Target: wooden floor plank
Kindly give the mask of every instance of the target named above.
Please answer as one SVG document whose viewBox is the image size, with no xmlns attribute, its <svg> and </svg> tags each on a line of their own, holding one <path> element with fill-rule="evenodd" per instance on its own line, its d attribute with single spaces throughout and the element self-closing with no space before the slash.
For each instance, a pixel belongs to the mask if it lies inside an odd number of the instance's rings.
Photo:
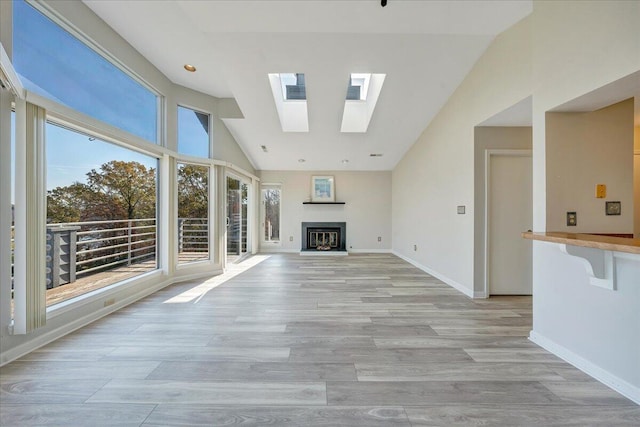
<svg viewBox="0 0 640 427">
<path fill-rule="evenodd" d="M 412 426 L 431 426 L 444 427 L 457 426 L 466 427 L 489 426 L 516 426 L 529 427 L 552 426 L 591 427 L 613 426 L 620 427 L 637 427 L 640 423 L 640 406 L 613 407 L 563 406 L 555 407 L 544 405 L 502 405 L 498 408 L 485 405 L 441 405 L 429 407 L 405 407 Z"/>
<path fill-rule="evenodd" d="M 412 427 L 403 408 L 399 407 L 264 407 L 243 406 L 239 407 L 217 407 L 198 405 L 180 405 L 160 404 L 157 408 L 145 422 L 143 426 L 232 426 L 236 425 L 244 427 L 267 426 L 283 426 L 298 427 L 302 426 L 363 427 Z"/>
<path fill-rule="evenodd" d="M 128 380 L 114 379 L 101 388 L 86 401 L 90 403 L 151 403 L 212 404 L 249 405 L 327 405 L 325 382 L 243 382 L 239 381 L 229 382 L 164 381 L 158 380 Z"/>
<path fill-rule="evenodd" d="M 156 407 L 156 405 L 148 404 L 144 405 L 136 404 L 70 404 L 61 402 L 54 404 L 20 405 L 3 404 L 0 413 L 0 425 L 17 427 L 22 426 L 34 427 L 39 426 L 45 427 L 56 426 L 102 426 L 133 427 L 141 425 Z"/>
</svg>

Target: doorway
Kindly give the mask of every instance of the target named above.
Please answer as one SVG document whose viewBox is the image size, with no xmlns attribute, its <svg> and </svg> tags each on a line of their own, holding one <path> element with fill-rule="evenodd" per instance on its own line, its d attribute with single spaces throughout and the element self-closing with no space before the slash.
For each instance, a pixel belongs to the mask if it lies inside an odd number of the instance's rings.
<svg viewBox="0 0 640 427">
<path fill-rule="evenodd" d="M 532 242 L 522 238 L 521 233 L 532 228 L 532 156 L 530 150 L 487 150 L 486 161 L 486 189 L 486 268 L 485 288 L 486 295 L 532 295 Z"/>
<path fill-rule="evenodd" d="M 247 254 L 249 249 L 249 231 L 248 227 L 249 195 L 250 190 L 249 185 L 238 178 L 231 176 L 227 176 L 227 190 L 226 245 L 226 250 L 227 264 L 237 262 Z"/>
</svg>

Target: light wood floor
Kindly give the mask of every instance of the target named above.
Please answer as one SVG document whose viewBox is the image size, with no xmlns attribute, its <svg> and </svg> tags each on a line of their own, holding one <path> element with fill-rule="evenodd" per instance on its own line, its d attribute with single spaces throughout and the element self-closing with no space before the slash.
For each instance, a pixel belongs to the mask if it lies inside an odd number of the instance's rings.
<svg viewBox="0 0 640 427">
<path fill-rule="evenodd" d="M 473 301 L 394 256 L 385 254 L 338 257 L 303 257 L 293 254 L 251 257 L 222 276 L 203 281 L 176 284 L 22 358 L 0 369 L 1 396 L 0 423 L 4 426 L 35 425 L 86 426 L 146 425 L 403 426 L 420 425 L 597 426 L 640 425 L 640 407 L 526 340 L 531 326 L 531 298 L 507 297 Z"/>
</svg>

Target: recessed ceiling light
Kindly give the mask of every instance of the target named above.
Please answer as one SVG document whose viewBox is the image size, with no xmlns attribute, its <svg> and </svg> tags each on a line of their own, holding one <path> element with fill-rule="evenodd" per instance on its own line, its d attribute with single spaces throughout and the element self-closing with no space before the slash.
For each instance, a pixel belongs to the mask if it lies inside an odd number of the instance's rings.
<svg viewBox="0 0 640 427">
<path fill-rule="evenodd" d="M 306 160 L 302 158 L 297 160 L 299 161 L 297 162 L 301 163 L 304 163 Z"/>
<path fill-rule="evenodd" d="M 262 151 L 266 153 L 268 150 L 266 146 L 267 145 L 262 145 L 260 146 L 262 150 Z"/>
<path fill-rule="evenodd" d="M 372 153 L 371 152 L 370 157 L 381 157 L 384 155 L 381 153 Z"/>
<path fill-rule="evenodd" d="M 194 72 L 196 71 L 196 67 L 190 64 L 185 64 L 184 67 L 185 70 L 190 72 Z"/>
</svg>

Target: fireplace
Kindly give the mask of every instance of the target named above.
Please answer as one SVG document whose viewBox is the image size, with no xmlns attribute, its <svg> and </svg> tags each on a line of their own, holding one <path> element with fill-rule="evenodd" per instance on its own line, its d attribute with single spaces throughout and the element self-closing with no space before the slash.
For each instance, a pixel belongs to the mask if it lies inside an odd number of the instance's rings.
<svg viewBox="0 0 640 427">
<path fill-rule="evenodd" d="M 325 252 L 329 251 L 346 252 L 346 222 L 302 222 L 302 240 L 301 251 Z"/>
</svg>

